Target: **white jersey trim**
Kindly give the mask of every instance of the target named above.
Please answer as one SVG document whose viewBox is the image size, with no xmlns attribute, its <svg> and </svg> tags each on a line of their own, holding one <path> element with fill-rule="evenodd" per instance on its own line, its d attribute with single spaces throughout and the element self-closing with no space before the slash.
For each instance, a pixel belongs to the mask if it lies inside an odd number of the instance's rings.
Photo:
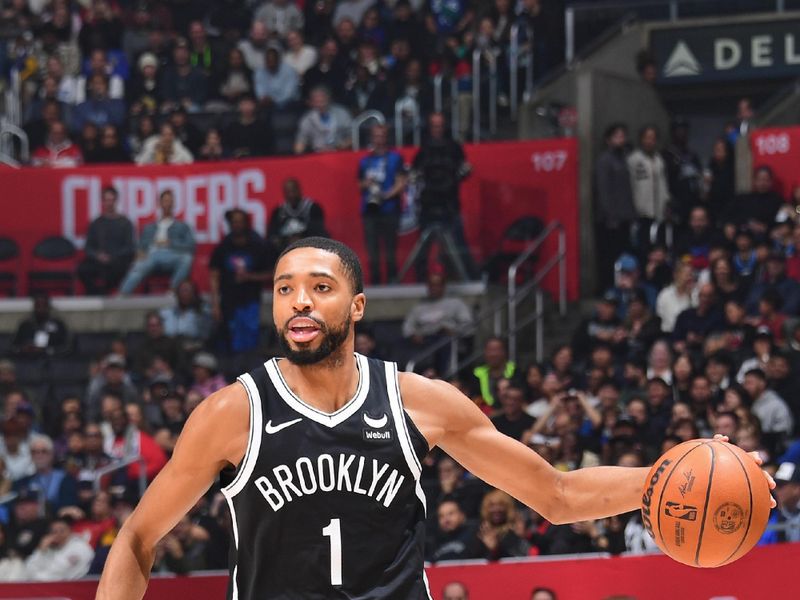
<svg viewBox="0 0 800 600">
<path fill-rule="evenodd" d="M 247 449 L 240 469 L 233 481 L 220 491 L 230 499 L 239 493 L 248 482 L 253 471 L 259 455 L 262 436 L 262 408 L 260 396 L 254 380 L 250 374 L 244 374 L 237 379 L 245 387 L 250 405 L 250 428 Z"/>
<path fill-rule="evenodd" d="M 365 402 L 369 390 L 370 382 L 369 366 L 366 357 L 355 353 L 357 367 L 359 372 L 359 383 L 355 394 L 352 399 L 334 413 L 326 413 L 306 403 L 293 392 L 286 382 L 278 366 L 278 359 L 272 359 L 265 364 L 269 376 L 275 388 L 283 400 L 294 410 L 300 414 L 320 424 L 331 428 L 345 421 L 359 410 Z"/>
<path fill-rule="evenodd" d="M 392 362 L 385 362 L 385 368 L 388 397 L 398 439 L 406 462 L 415 480 L 415 492 L 427 515 L 427 502 L 420 483 L 421 471 L 421 466 L 414 449 L 405 419 L 406 415 L 402 403 L 399 387 L 396 364 Z"/>
</svg>

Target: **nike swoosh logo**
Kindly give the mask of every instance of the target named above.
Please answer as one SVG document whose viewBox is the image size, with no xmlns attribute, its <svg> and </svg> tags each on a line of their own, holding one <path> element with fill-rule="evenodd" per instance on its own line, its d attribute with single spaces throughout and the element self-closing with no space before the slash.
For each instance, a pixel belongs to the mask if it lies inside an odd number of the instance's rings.
<svg viewBox="0 0 800 600">
<path fill-rule="evenodd" d="M 278 425 L 273 426 L 271 420 L 266 423 L 265 427 L 265 433 L 270 434 L 274 434 L 284 429 L 302 421 L 302 418 L 298 418 L 293 420 L 282 423 Z"/>
<path fill-rule="evenodd" d="M 372 428 L 378 429 L 382 428 L 386 426 L 388 422 L 388 417 L 385 412 L 382 417 L 378 419 L 374 419 L 370 417 L 365 413 L 363 415 L 363 419 L 366 424 Z"/>
</svg>

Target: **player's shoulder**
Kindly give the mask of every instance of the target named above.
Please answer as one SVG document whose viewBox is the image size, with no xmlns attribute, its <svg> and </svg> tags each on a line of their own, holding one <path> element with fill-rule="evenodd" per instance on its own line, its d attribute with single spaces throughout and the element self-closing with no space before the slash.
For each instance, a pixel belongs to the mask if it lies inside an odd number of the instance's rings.
<svg viewBox="0 0 800 600">
<path fill-rule="evenodd" d="M 210 395 L 200 403 L 192 414 L 195 421 L 206 421 L 210 424 L 222 427 L 231 427 L 236 428 L 249 426 L 249 415 L 250 407 L 247 392 L 243 385 L 237 381 L 224 387 Z"/>
<path fill-rule="evenodd" d="M 450 401 L 457 402 L 461 400 L 461 394 L 450 384 L 442 380 L 432 379 L 424 377 L 415 373 L 402 372 L 398 374 L 398 381 L 403 402 L 406 406 L 447 402 Z"/>
</svg>

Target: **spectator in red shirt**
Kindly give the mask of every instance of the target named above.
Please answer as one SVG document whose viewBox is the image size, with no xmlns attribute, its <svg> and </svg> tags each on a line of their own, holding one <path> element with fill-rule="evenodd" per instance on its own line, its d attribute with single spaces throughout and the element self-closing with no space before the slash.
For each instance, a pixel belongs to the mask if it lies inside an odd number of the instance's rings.
<svg viewBox="0 0 800 600">
<path fill-rule="evenodd" d="M 116 535 L 116 520 L 112 513 L 111 495 L 105 491 L 99 491 L 91 502 L 90 514 L 86 515 L 79 507 L 67 507 L 61 511 L 61 515 L 67 515 L 75 519 L 72 528 L 73 533 L 77 534 L 84 538 L 93 548 L 97 548 L 98 544 L 109 545 Z"/>
<path fill-rule="evenodd" d="M 139 455 L 144 459 L 147 479 L 150 482 L 166 464 L 167 458 L 164 452 L 153 439 L 150 435 L 138 430 L 130 424 L 125 409 L 116 406 L 109 415 L 110 424 L 112 429 L 112 436 L 106 440 L 106 452 L 115 459 L 124 459 Z M 140 472 L 140 462 L 129 465 L 127 472 L 129 483 L 134 483 L 138 480 Z"/>
<path fill-rule="evenodd" d="M 50 126 L 48 135 L 44 145 L 35 149 L 31 158 L 32 165 L 36 167 L 51 167 L 64 168 L 80 166 L 83 162 L 81 149 L 68 138 L 65 125 L 60 121 L 55 121 Z"/>
</svg>

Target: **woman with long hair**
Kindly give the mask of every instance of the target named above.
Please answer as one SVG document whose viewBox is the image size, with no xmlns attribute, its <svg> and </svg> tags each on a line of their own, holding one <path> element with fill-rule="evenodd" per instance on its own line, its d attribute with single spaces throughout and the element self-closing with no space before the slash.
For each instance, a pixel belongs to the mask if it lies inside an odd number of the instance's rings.
<svg viewBox="0 0 800 600">
<path fill-rule="evenodd" d="M 512 497 L 508 493 L 495 489 L 488 492 L 483 499 L 480 512 L 481 522 L 477 536 L 483 551 L 483 557 L 492 560 L 511 557 L 526 556 L 528 552 L 528 543 L 514 532 L 514 526 L 517 519 L 517 510 Z"/>
</svg>

